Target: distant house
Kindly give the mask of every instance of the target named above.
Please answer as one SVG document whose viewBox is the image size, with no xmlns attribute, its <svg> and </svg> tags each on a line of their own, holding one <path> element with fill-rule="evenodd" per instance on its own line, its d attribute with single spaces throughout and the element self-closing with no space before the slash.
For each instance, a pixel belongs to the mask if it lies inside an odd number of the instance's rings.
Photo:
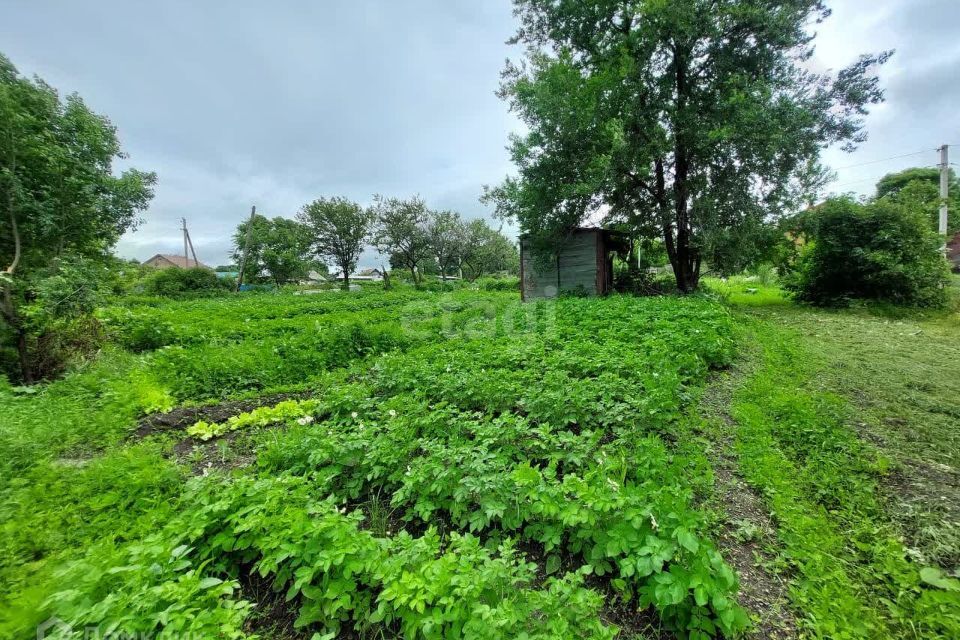
<svg viewBox="0 0 960 640">
<path fill-rule="evenodd" d="M 578 228 L 572 230 L 560 248 L 551 256 L 537 256 L 528 237 L 522 236 L 520 240 L 520 263 L 521 297 L 523 301 L 544 298 L 551 298 L 563 293 L 579 293 L 589 295 L 603 295 L 612 290 L 613 274 L 613 254 L 617 252 L 628 253 L 629 241 L 619 233 L 598 228 Z"/>
<path fill-rule="evenodd" d="M 180 255 L 158 254 L 143 262 L 141 266 L 147 266 L 160 269 L 175 268 L 202 268 L 212 270 L 212 268 L 204 264 Z"/>
<path fill-rule="evenodd" d="M 367 268 L 349 275 L 349 280 L 366 281 L 383 281 L 383 274 L 378 268 Z M 339 280 L 343 278 L 342 272 L 340 272 L 333 277 Z"/>
</svg>

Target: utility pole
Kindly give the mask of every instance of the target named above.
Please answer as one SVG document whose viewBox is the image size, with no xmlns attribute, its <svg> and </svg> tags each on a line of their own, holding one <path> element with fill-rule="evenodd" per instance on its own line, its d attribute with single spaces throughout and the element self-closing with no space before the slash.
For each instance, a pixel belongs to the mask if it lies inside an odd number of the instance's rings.
<svg viewBox="0 0 960 640">
<path fill-rule="evenodd" d="M 185 264 L 188 269 L 190 266 L 190 261 L 187 252 L 187 248 L 189 244 L 189 250 L 193 257 L 194 267 L 199 267 L 199 262 L 194 248 L 192 244 L 192 240 L 190 237 L 185 218 L 182 218 L 182 229 L 184 237 L 184 250 Z"/>
<path fill-rule="evenodd" d="M 256 211 L 255 204 L 252 208 L 245 239 L 244 248 L 235 291 L 237 293 L 243 282 L 244 273 L 247 260 L 249 247 L 252 233 L 254 219 Z"/>
<path fill-rule="evenodd" d="M 949 194 L 949 146 L 945 144 L 939 149 L 941 154 L 940 171 L 940 195 L 941 201 L 939 213 L 939 232 L 943 239 L 943 243 L 942 252 L 946 255 L 947 236 L 948 228 L 948 206 L 947 201 Z"/>
<path fill-rule="evenodd" d="M 184 248 L 185 268 L 189 268 L 188 239 L 187 233 L 186 222 L 185 218 L 181 218 L 182 225 L 183 243 Z"/>
</svg>

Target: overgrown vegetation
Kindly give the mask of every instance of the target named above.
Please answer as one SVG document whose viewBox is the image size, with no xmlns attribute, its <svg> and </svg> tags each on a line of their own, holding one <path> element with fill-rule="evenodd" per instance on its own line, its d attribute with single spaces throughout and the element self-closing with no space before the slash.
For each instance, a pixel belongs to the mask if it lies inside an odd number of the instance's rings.
<svg viewBox="0 0 960 640">
<path fill-rule="evenodd" d="M 801 231 L 794 238 L 808 243 L 799 247 L 799 256 L 787 281 L 787 286 L 799 300 L 826 306 L 847 304 L 852 299 L 870 299 L 902 305 L 938 307 L 946 303 L 946 287 L 949 277 L 947 263 L 939 252 L 940 240 L 931 228 L 929 214 L 920 207 L 910 207 L 883 198 L 867 203 L 859 203 L 850 198 L 833 198 L 805 214 Z"/>
<path fill-rule="evenodd" d="M 619 600 L 656 612 L 662 623 L 686 635 L 733 633 L 746 625 L 736 602 L 736 578 L 715 549 L 696 499 L 710 490 L 709 465 L 690 436 L 685 410 L 689 389 L 732 357 L 731 322 L 723 307 L 702 300 L 658 299 L 564 300 L 552 305 L 520 306 L 514 294 L 463 291 L 439 295 L 407 291 L 315 298 L 274 295 L 172 302 L 144 297 L 100 313 L 110 338 L 142 355 L 117 352 L 113 361 L 76 373 L 34 394 L 3 393 L 11 418 L 2 431 L 4 552 L 4 628 L 25 632 L 51 614 L 75 625 L 232 635 L 247 633 L 251 612 L 242 587 L 255 572 L 289 595 L 301 626 L 323 633 L 346 629 L 434 637 L 464 634 L 474 637 L 613 637 L 601 610 Z M 312 400 L 290 402 L 128 445 L 123 439 L 143 413 L 240 393 L 259 393 L 311 389 Z M 194 436 L 200 442 L 247 432 L 255 464 L 182 483 L 185 470 L 169 457 L 173 440 Z M 107 495 L 98 488 L 115 480 L 121 483 Z M 43 481 L 67 473 L 65 482 Z"/>
<path fill-rule="evenodd" d="M 164 296 L 175 297 L 195 295 L 209 295 L 231 291 L 234 283 L 232 279 L 219 278 L 214 271 L 204 268 L 169 268 L 155 270 L 144 277 L 139 286 L 143 294 L 150 296 Z"/>
<path fill-rule="evenodd" d="M 114 176 L 113 161 L 123 156 L 116 131 L 106 117 L 93 113 L 76 93 L 62 100 L 55 89 L 39 79 L 23 78 L 6 57 L 0 56 L 0 232 L 0 348 L 16 350 L 19 369 L 18 378 L 28 384 L 47 374 L 59 372 L 63 365 L 60 355 L 64 325 L 89 311 L 89 302 L 100 280 L 96 272 L 113 261 L 109 251 L 124 232 L 136 225 L 138 215 L 152 199 L 156 175 L 132 169 Z"/>
</svg>

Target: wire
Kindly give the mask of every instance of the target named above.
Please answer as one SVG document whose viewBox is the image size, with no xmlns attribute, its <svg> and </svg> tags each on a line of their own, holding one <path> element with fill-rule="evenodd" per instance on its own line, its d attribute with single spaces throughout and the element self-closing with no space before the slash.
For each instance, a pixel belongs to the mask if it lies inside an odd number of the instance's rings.
<svg viewBox="0 0 960 640">
<path fill-rule="evenodd" d="M 854 185 L 869 181 L 878 181 L 878 178 L 865 178 L 858 180 L 844 183 L 830 187 L 832 189 L 838 189 L 847 186 Z M 925 165 L 921 168 L 938 168 L 941 166 L 938 164 L 934 165 Z"/>
<path fill-rule="evenodd" d="M 829 187 L 832 190 L 834 190 L 853 185 L 860 184 L 864 182 L 875 182 L 877 178 L 867 178 L 859 180 L 845 183 L 838 185 L 836 185 Z"/>
<path fill-rule="evenodd" d="M 909 157 L 931 152 L 932 151 L 937 151 L 938 149 L 927 149 L 915 152 L 881 159 L 850 165 L 834 168 L 834 170 L 840 170 L 853 168 L 868 165 L 880 163 L 903 158 Z"/>
</svg>

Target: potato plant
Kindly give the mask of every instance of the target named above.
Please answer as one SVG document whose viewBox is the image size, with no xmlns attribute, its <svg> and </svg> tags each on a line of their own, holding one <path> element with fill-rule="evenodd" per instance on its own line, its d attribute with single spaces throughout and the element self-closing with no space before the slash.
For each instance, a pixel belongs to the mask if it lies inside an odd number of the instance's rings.
<svg viewBox="0 0 960 640">
<path fill-rule="evenodd" d="M 688 407 L 710 368 L 729 363 L 734 350 L 733 324 L 726 308 L 701 298 L 565 300 L 523 305 L 511 294 L 462 291 L 442 295 L 403 292 L 326 298 L 279 296 L 164 302 L 142 299 L 104 311 L 104 321 L 117 341 L 136 352 L 130 374 L 150 383 L 150 394 L 130 388 L 131 398 L 164 397 L 195 403 L 295 386 L 313 396 L 269 405 L 215 423 L 198 421 L 180 436 L 204 443 L 242 432 L 252 445 L 253 465 L 198 477 L 169 493 L 162 521 L 141 510 L 137 536 L 116 535 L 120 514 L 101 529 L 82 523 L 64 548 L 54 542 L 30 552 L 59 577 L 40 586 L 35 615 L 53 615 L 74 625 L 134 633 L 196 633 L 213 637 L 245 637 L 257 632 L 251 577 L 267 581 L 297 613 L 296 626 L 322 639 L 346 633 L 422 638 L 613 638 L 619 633 L 605 612 L 612 605 L 652 612 L 679 637 L 737 636 L 748 624 L 736 602 L 737 580 L 709 536 L 708 517 L 697 508 L 711 488 L 711 468 L 694 433 Z M 0 570 L 27 588 L 31 579 L 13 561 Z M 28 548 L 14 545 L 10 557 L 23 558 Z M 157 341 L 143 326 L 161 327 Z"/>
</svg>

